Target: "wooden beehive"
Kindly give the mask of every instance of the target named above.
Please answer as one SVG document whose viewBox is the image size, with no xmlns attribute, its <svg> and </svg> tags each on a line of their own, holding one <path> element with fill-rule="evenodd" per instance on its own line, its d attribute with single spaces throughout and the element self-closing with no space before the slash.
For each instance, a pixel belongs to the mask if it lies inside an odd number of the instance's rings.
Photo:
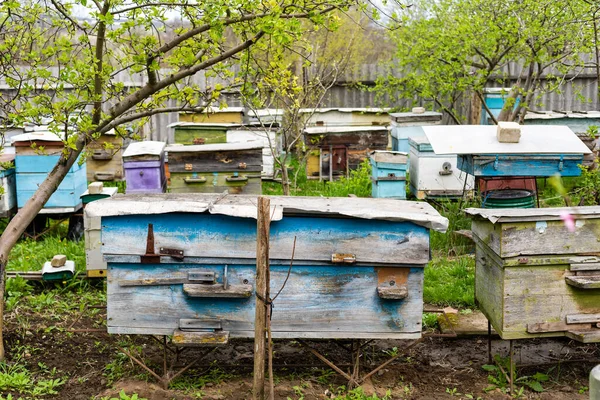
<svg viewBox="0 0 600 400">
<path fill-rule="evenodd" d="M 410 160 L 412 160 L 409 166 L 410 175 L 410 192 L 418 199 L 422 199 L 440 197 L 459 197 L 471 193 L 474 188 L 474 177 L 457 168 L 457 155 L 441 155 L 434 153 L 432 148 L 429 142 L 425 136 L 409 137 L 410 151 Z"/>
<path fill-rule="evenodd" d="M 523 176 L 552 176 L 556 174 L 563 176 L 578 176 L 582 173 L 579 167 L 583 160 L 584 154 L 592 153 L 567 126 L 543 126 L 531 125 L 521 126 L 521 140 L 517 143 L 500 143 L 496 138 L 496 126 L 466 126 L 431 126 L 423 127 L 424 131 L 436 154 L 458 154 L 458 168 L 476 177 Z"/>
<path fill-rule="evenodd" d="M 172 145 L 165 148 L 168 154 L 170 176 L 168 182 L 168 189 L 170 193 L 221 193 L 227 190 L 231 194 L 261 194 L 262 190 L 261 181 L 263 143 L 231 143 L 207 145 L 185 146 Z"/>
<path fill-rule="evenodd" d="M 476 247 L 476 263 L 475 296 L 480 308 L 503 339 L 515 339 L 545 336 L 565 336 L 584 342 L 600 342 L 600 256 L 600 242 L 597 235 L 600 230 L 600 207 L 574 207 L 568 208 L 520 209 L 467 209 L 466 213 L 473 217 L 472 229 Z M 572 232 L 565 224 L 563 215 L 571 215 L 575 220 Z"/>
<path fill-rule="evenodd" d="M 27 132 L 13 137 L 13 144 L 15 148 L 15 160 L 17 195 L 17 204 L 19 208 L 23 207 L 46 178 L 48 174 L 55 166 L 59 160 L 64 147 L 61 138 L 52 132 L 44 131 Z M 86 170 L 86 163 L 78 160 L 73 165 L 59 186 L 46 203 L 41 213 L 68 213 L 78 210 L 82 204 L 80 197 L 85 191 L 87 187 Z"/>
<path fill-rule="evenodd" d="M 123 138 L 117 135 L 114 131 L 110 131 L 91 142 L 87 145 L 89 152 L 87 159 L 87 181 L 120 181 L 124 179 L 123 162 Z"/>
<path fill-rule="evenodd" d="M 276 130 L 267 128 L 257 127 L 251 128 L 240 128 L 227 131 L 227 143 L 239 143 L 262 144 L 262 171 L 261 175 L 263 179 L 270 179 L 274 177 L 275 169 L 275 156 L 277 156 L 281 153 L 282 149 L 281 137 L 278 135 Z"/>
<path fill-rule="evenodd" d="M 347 176 L 349 171 L 358 167 L 360 163 L 367 159 L 369 152 L 375 150 L 386 150 L 388 139 L 388 132 L 385 126 L 354 126 L 330 127 L 324 126 L 307 128 L 304 131 L 304 140 L 309 152 L 307 163 L 307 178 L 312 179 L 332 179 L 342 176 Z"/>
<path fill-rule="evenodd" d="M 154 141 L 132 142 L 123 153 L 124 166 L 126 182 L 126 193 L 164 193 L 166 189 L 165 158 L 165 151 L 166 143 Z"/>
<path fill-rule="evenodd" d="M 372 171 L 371 182 L 372 180 L 372 197 L 377 198 L 385 198 L 406 199 L 406 184 L 407 162 L 407 154 L 402 152 L 382 151 L 372 151 L 369 155 Z"/>
<path fill-rule="evenodd" d="M 442 121 L 442 113 L 430 111 L 423 112 L 414 112 L 390 113 L 391 121 L 390 127 L 392 142 L 392 150 L 397 151 L 406 152 L 410 152 L 409 138 L 419 138 L 424 136 L 423 126 L 434 125 L 440 125 Z"/>
<path fill-rule="evenodd" d="M 118 187 L 104 187 L 101 193 L 95 194 L 90 194 L 88 189 L 81 197 L 84 207 L 84 233 L 87 276 L 94 278 L 105 277 L 107 265 L 102 257 L 101 248 L 101 219 L 98 217 L 90 217 L 87 212 L 86 204 L 99 200 L 115 196 L 118 190 Z"/>
<path fill-rule="evenodd" d="M 293 266 L 286 284 L 275 303 L 272 324 L 274 338 L 416 338 L 421 337 L 423 269 L 429 260 L 429 229 L 445 230 L 448 222 L 426 203 L 381 199 L 299 197 L 271 197 L 270 264 L 271 287 L 280 288 L 287 276 L 296 237 Z M 87 209 L 91 216 L 102 218 L 102 252 L 108 264 L 108 333 L 175 335 L 176 338 L 220 332 L 233 337 L 254 337 L 256 241 L 256 196 L 189 194 L 119 196 L 90 204 Z M 132 241 L 131 237 L 146 239 Z"/>
</svg>

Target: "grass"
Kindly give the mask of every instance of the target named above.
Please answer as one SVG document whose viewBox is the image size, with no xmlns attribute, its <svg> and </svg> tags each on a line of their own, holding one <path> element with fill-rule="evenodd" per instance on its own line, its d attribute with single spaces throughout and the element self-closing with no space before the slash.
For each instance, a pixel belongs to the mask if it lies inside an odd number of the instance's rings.
<svg viewBox="0 0 600 400">
<path fill-rule="evenodd" d="M 61 234 L 63 229 L 59 229 L 58 231 L 44 236 L 42 240 L 37 241 L 32 239 L 27 239 L 19 241 L 11 251 L 7 267 L 7 270 L 14 271 L 35 271 L 40 270 L 45 262 L 51 260 L 54 255 L 58 254 L 62 254 L 66 255 L 68 260 L 73 260 L 77 271 L 85 272 L 85 254 L 84 241 L 75 242 L 67 240 L 63 238 L 66 234 L 66 227 L 64 227 L 65 235 Z"/>
<path fill-rule="evenodd" d="M 290 163 L 291 196 L 312 196 L 335 197 L 347 197 L 351 194 L 360 197 L 369 197 L 371 194 L 371 167 L 368 160 L 364 161 L 357 170 L 350 171 L 349 178 L 343 177 L 338 180 L 331 182 L 327 181 L 309 180 L 306 175 L 306 166 L 295 159 Z M 281 183 L 275 182 L 263 182 L 263 194 L 268 195 L 282 195 L 283 191 Z"/>
<path fill-rule="evenodd" d="M 436 258 L 425 268 L 425 274 L 424 278 L 425 282 L 423 296 L 426 303 L 443 306 L 466 307 L 470 308 L 475 306 L 474 295 L 474 279 L 475 261 L 473 257 L 467 256 L 460 256 L 452 259 Z"/>
</svg>

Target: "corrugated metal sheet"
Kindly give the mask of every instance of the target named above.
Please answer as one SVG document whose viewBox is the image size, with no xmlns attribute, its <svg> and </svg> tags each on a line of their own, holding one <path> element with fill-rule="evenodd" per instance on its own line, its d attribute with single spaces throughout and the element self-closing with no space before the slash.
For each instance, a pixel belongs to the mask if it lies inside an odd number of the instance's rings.
<svg viewBox="0 0 600 400">
<path fill-rule="evenodd" d="M 342 107 L 351 108 L 374 107 L 389 107 L 409 109 L 417 105 L 431 106 L 416 98 L 412 101 L 408 99 L 393 103 L 389 101 L 378 99 L 376 93 L 359 87 L 355 83 L 360 82 L 366 87 L 372 87 L 378 77 L 387 75 L 390 71 L 388 65 L 364 64 L 360 68 L 344 73 L 338 77 L 338 83 L 331 88 L 325 97 L 323 103 L 318 107 Z M 595 77 L 595 68 L 585 68 L 565 81 L 557 91 L 541 94 L 535 101 L 531 108 L 535 110 L 566 110 L 587 111 L 600 109 L 600 105 L 598 101 L 598 83 Z M 146 139 L 173 143 L 173 130 L 166 126 L 179 120 L 176 112 L 152 116 L 141 133 Z M 218 83 L 226 84 L 226 79 L 219 77 L 207 77 L 201 72 L 177 84 L 181 87 L 192 85 L 198 85 L 201 89 L 212 86 Z M 509 73 L 513 77 L 506 79 L 500 79 L 489 83 L 487 87 L 509 87 L 516 82 L 516 78 L 522 67 L 515 63 L 511 63 L 504 68 L 504 72 Z M 146 79 L 145 74 L 136 74 L 132 75 L 122 72 L 117 75 L 116 81 L 124 82 L 126 86 L 133 87 L 144 85 Z M 233 93 L 226 93 L 224 97 L 228 105 L 234 107 L 243 105 L 239 98 Z M 461 99 L 462 103 L 459 109 L 464 117 L 470 114 L 470 96 L 466 95 Z M 10 92 L 1 76 L 0 79 L 0 93 L 6 93 Z M 447 124 L 453 123 L 451 118 L 446 113 L 442 123 Z M 176 102 L 170 101 L 164 106 L 171 107 L 175 106 Z M 308 68 L 309 75 L 315 73 L 316 69 Z M 232 67 L 234 74 L 238 72 L 240 68 Z M 436 111 L 442 111 L 437 107 L 433 107 Z M 161 71 L 162 75 L 169 71 Z"/>
</svg>

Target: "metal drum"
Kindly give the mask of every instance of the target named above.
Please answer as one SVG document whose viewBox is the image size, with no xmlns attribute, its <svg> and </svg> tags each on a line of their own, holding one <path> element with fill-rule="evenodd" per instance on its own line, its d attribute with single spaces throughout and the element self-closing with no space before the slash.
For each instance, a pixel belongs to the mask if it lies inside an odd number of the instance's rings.
<svg viewBox="0 0 600 400">
<path fill-rule="evenodd" d="M 493 190 L 482 193 L 482 208 L 534 208 L 536 200 L 536 193 L 533 191 L 521 189 L 503 189 L 499 190 Z"/>
</svg>

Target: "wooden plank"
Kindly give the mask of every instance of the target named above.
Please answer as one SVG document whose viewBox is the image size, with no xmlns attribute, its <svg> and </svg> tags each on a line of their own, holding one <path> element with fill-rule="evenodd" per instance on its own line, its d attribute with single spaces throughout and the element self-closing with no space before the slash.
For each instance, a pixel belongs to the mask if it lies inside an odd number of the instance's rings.
<svg viewBox="0 0 600 400">
<path fill-rule="evenodd" d="M 176 346 L 197 347 L 225 345 L 229 342 L 229 332 L 225 331 L 205 332 L 192 332 L 177 330 L 173 332 L 172 341 Z"/>
<path fill-rule="evenodd" d="M 562 321 L 557 322 L 545 322 L 539 323 L 527 324 L 527 332 L 532 334 L 537 333 L 560 332 L 571 330 L 583 330 L 591 328 L 591 324 L 568 324 Z"/>
<path fill-rule="evenodd" d="M 573 271 L 593 271 L 597 270 L 600 274 L 600 262 L 593 262 L 595 263 L 589 262 L 591 263 L 575 263 L 570 265 L 570 270 Z"/>
<path fill-rule="evenodd" d="M 593 329 L 589 330 L 580 330 L 570 331 L 566 332 L 566 336 L 574 340 L 584 343 L 596 343 L 600 342 L 600 329 Z"/>
<path fill-rule="evenodd" d="M 567 324 L 571 324 L 592 323 L 596 323 L 600 322 L 600 313 L 595 313 L 597 314 L 570 314 L 566 316 L 566 320 Z"/>
<path fill-rule="evenodd" d="M 377 290 L 378 296 L 383 299 L 392 300 L 398 300 L 405 299 L 408 295 L 408 288 L 404 285 L 397 285 L 393 286 L 385 285 L 378 285 Z"/>
<path fill-rule="evenodd" d="M 586 276 L 581 276 L 569 276 L 565 277 L 566 283 L 574 287 L 582 289 L 600 289 L 600 275 Z"/>
<path fill-rule="evenodd" d="M 183 291 L 187 296 L 191 297 L 214 298 L 249 298 L 252 293 L 252 285 L 245 284 L 241 285 L 230 285 L 226 288 L 224 288 L 223 284 L 194 284 L 188 283 L 183 285 Z"/>
<path fill-rule="evenodd" d="M 475 298 L 480 309 L 491 323 L 496 331 L 500 334 L 504 321 L 504 302 L 503 298 L 504 282 L 504 270 L 496 263 L 489 262 L 485 254 L 478 245 L 476 251 L 475 291 Z"/>
<path fill-rule="evenodd" d="M 166 277 L 162 278 L 150 278 L 140 279 L 122 280 L 118 281 L 118 285 L 126 287 L 131 286 L 152 286 L 165 285 L 182 284 L 189 281 L 187 279 L 178 277 Z"/>
</svg>

